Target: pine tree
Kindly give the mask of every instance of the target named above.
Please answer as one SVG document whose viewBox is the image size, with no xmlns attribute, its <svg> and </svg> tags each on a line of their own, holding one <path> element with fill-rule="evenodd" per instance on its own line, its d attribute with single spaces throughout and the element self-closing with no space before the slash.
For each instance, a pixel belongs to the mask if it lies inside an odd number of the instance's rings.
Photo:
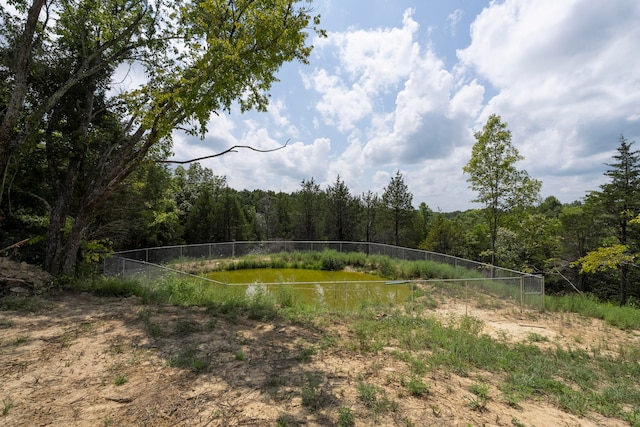
<svg viewBox="0 0 640 427">
<path fill-rule="evenodd" d="M 389 185 L 384 190 L 382 197 L 382 203 L 390 217 L 393 225 L 394 239 L 394 245 L 400 245 L 400 230 L 411 220 L 411 216 L 413 212 L 413 208 L 412 204 L 413 196 L 409 191 L 401 173 L 397 171 L 395 176 L 391 178 Z"/>
<path fill-rule="evenodd" d="M 600 191 L 591 193 L 589 197 L 599 206 L 604 214 L 606 223 L 613 228 L 618 244 L 628 248 L 628 252 L 633 252 L 637 249 L 638 237 L 630 225 L 630 221 L 640 214 L 640 152 L 632 149 L 634 142 L 630 142 L 621 134 L 619 140 L 620 145 L 617 149 L 617 154 L 613 156 L 615 162 L 606 165 L 610 167 L 604 174 L 609 177 L 610 181 L 602 185 Z M 619 266 L 619 303 L 623 306 L 627 301 L 629 278 L 629 264 L 622 262 Z"/>
</svg>

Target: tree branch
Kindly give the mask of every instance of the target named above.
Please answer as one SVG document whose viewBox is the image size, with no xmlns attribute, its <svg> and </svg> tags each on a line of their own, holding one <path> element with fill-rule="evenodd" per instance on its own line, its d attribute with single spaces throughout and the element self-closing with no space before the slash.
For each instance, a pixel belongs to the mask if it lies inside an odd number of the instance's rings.
<svg viewBox="0 0 640 427">
<path fill-rule="evenodd" d="M 186 164 L 217 157 L 227 154 L 231 152 L 237 152 L 236 148 L 245 148 L 256 152 L 265 153 L 277 151 L 284 148 L 288 145 L 289 140 L 287 140 L 284 145 L 273 149 L 263 150 L 255 148 L 250 146 L 244 145 L 235 145 L 221 152 L 211 155 L 193 159 L 181 161 L 171 160 L 158 160 L 157 163 L 185 164 Z"/>
</svg>

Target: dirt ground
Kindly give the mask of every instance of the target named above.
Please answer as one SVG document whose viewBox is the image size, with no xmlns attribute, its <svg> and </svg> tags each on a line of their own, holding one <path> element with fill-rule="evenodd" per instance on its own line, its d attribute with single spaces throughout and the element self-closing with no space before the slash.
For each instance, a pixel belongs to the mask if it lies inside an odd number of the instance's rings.
<svg viewBox="0 0 640 427">
<path fill-rule="evenodd" d="M 431 391 L 424 397 L 412 397 L 400 383 L 403 369 L 388 347 L 376 354 L 363 355 L 342 344 L 355 340 L 341 323 L 326 322 L 320 331 L 282 321 L 264 322 L 212 313 L 200 308 L 141 305 L 136 298 L 113 299 L 75 293 L 36 297 L 46 308 L 35 313 L 0 311 L 0 399 L 2 403 L 1 426 L 339 426 L 339 408 L 350 407 L 357 426 L 379 425 L 388 426 L 626 426 L 624 422 L 592 414 L 585 418 L 566 413 L 542 400 L 529 399 L 515 409 L 502 400 L 490 373 L 481 373 L 491 387 L 485 411 L 473 410 L 469 388 L 475 379 L 431 371 L 424 379 Z M 484 320 L 484 332 L 504 341 L 524 341 L 533 334 L 547 338 L 536 340 L 535 345 L 592 348 L 614 351 L 621 342 L 640 346 L 638 331 L 623 332 L 596 321 L 569 314 L 521 312 L 516 306 L 484 307 L 461 301 L 442 301 L 433 313 L 446 319 L 467 314 Z M 357 385 L 359 380 L 381 387 L 398 408 L 373 416 L 358 397 Z M 327 345 L 327 337 L 337 337 L 341 345 Z M 309 395 L 318 402 L 317 409 L 309 408 Z"/>
</svg>

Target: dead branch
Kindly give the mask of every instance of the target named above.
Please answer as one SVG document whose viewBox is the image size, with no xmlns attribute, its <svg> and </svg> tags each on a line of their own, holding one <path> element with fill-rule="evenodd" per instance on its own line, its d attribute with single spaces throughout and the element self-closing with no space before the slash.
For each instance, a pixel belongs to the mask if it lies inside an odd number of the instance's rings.
<svg viewBox="0 0 640 427">
<path fill-rule="evenodd" d="M 115 402 L 120 403 L 130 403 L 134 401 L 136 399 L 132 397 L 119 398 L 115 397 L 104 397 L 106 400 Z"/>
<path fill-rule="evenodd" d="M 18 248 L 23 244 L 29 241 L 30 239 L 31 238 L 27 238 L 2 249 L 0 249 L 0 253 L 2 253 L 14 248 Z"/>
<path fill-rule="evenodd" d="M 188 160 L 181 161 L 173 160 L 158 160 L 157 163 L 187 164 L 207 159 L 218 157 L 227 154 L 231 152 L 237 152 L 237 148 L 245 148 L 257 152 L 261 153 L 265 153 L 277 151 L 284 148 L 288 145 L 289 141 L 288 139 L 283 146 L 272 149 L 262 150 L 246 145 L 235 145 L 221 152 L 207 156 L 197 158 Z"/>
</svg>

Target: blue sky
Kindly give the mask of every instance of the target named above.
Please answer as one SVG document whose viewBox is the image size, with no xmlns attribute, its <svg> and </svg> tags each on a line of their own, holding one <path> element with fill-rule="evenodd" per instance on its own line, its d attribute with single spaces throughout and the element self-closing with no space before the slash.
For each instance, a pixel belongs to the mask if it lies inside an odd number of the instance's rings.
<svg viewBox="0 0 640 427">
<path fill-rule="evenodd" d="M 500 115 L 512 132 L 512 142 L 525 158 L 517 166 L 543 182 L 541 197 L 553 195 L 565 203 L 576 201 L 605 181 L 603 174 L 618 145 L 619 134 L 640 144 L 640 4 L 637 0 L 594 1 L 590 0 L 508 0 L 491 2 L 476 0 L 316 0 L 313 4 L 329 37 L 312 41 L 315 47 L 309 64 L 285 64 L 272 91 L 268 113 L 232 113 L 213 116 L 204 140 L 174 134 L 174 159 L 180 160 L 213 154 L 234 145 L 248 145 L 267 150 L 289 141 L 287 148 L 266 155 L 244 151 L 201 162 L 217 175 L 225 175 L 231 188 L 293 192 L 299 189 L 301 181 L 313 178 L 324 190 L 340 176 L 355 196 L 370 190 L 380 194 L 398 169 L 414 197 L 414 205 L 424 202 L 432 209 L 446 212 L 478 207 L 461 168 L 468 162 L 476 133 L 492 112 Z"/>
</svg>

